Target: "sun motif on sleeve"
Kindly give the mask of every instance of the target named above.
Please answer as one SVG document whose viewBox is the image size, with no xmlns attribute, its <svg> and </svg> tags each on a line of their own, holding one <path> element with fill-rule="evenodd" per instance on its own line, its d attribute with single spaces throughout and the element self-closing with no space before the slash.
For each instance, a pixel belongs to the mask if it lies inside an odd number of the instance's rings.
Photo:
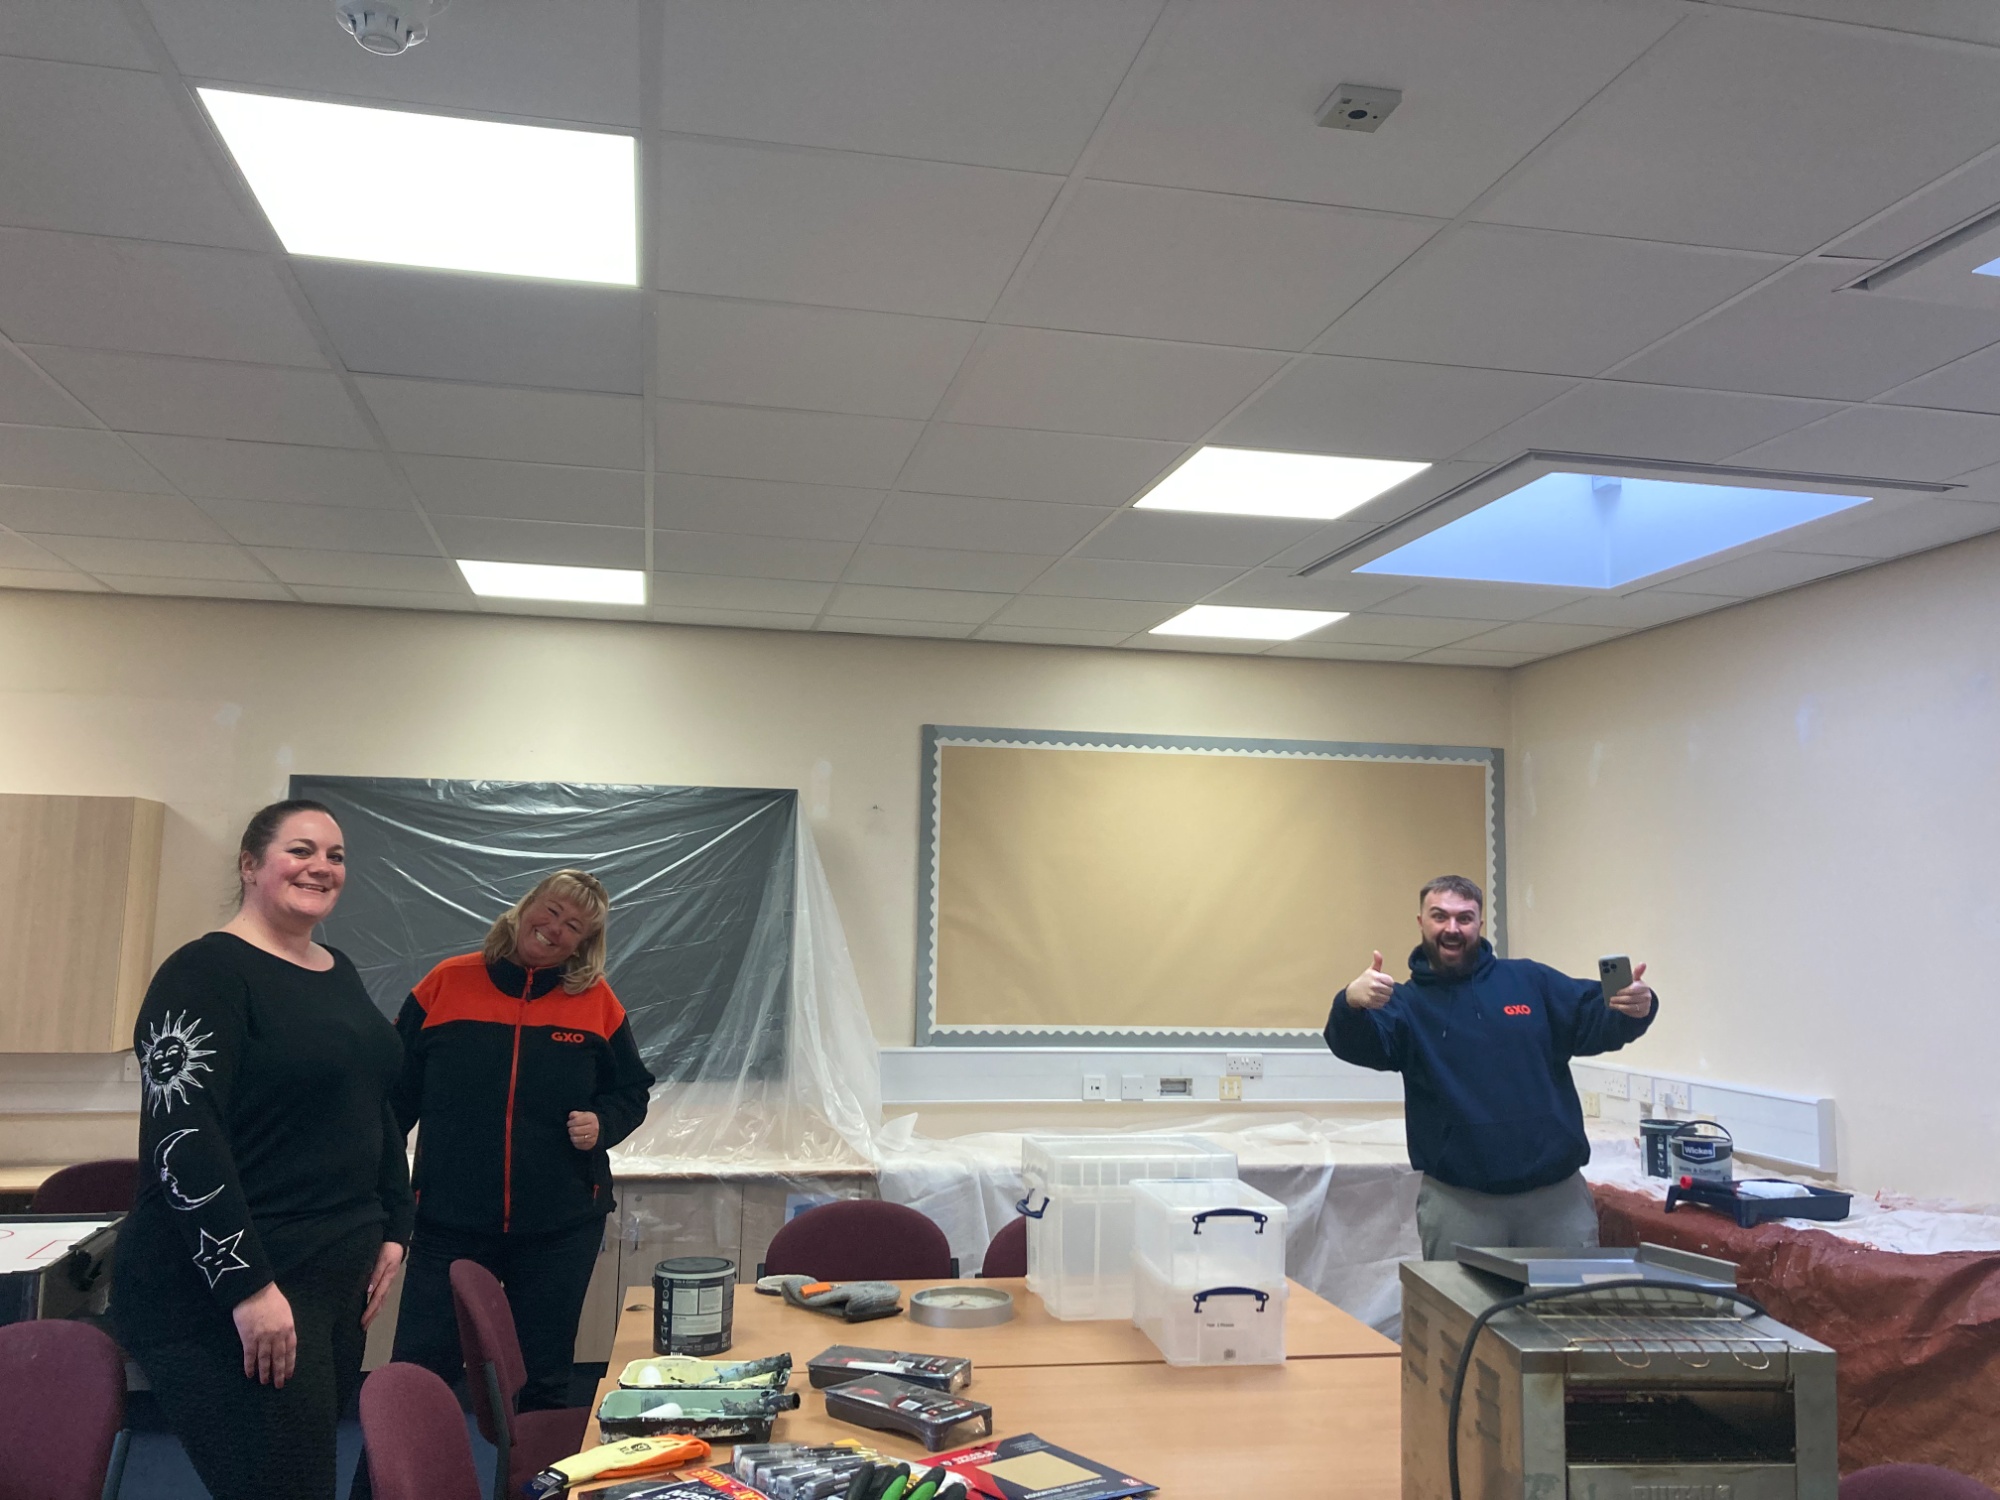
<svg viewBox="0 0 2000 1500">
<path fill-rule="evenodd" d="M 169 1011 L 149 1032 L 139 1049 L 141 1080 L 149 1111 L 170 1113 L 176 1103 L 187 1103 L 189 1090 L 203 1087 L 196 1074 L 213 1071 L 202 1059 L 215 1055 L 200 1045 L 211 1036 L 196 1029 L 197 1021 L 190 1012 L 178 1015 Z"/>
</svg>

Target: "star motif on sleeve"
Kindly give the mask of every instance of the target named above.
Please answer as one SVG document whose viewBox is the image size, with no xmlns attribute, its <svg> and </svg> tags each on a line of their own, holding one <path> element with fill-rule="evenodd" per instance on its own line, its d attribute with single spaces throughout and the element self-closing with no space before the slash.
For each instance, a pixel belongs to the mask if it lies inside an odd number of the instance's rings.
<svg viewBox="0 0 2000 1500">
<path fill-rule="evenodd" d="M 195 1265 L 205 1274 L 209 1286 L 212 1290 L 222 1276 L 237 1269 L 248 1269 L 248 1263 L 237 1254 L 237 1247 L 243 1235 L 242 1229 L 219 1240 L 204 1229 L 200 1231 L 200 1249 L 193 1259 Z"/>
</svg>

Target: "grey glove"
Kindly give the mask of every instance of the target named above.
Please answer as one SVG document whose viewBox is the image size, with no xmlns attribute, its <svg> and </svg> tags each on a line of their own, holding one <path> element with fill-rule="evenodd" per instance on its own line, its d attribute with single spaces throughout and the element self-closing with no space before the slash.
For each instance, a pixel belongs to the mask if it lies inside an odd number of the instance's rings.
<svg viewBox="0 0 2000 1500">
<path fill-rule="evenodd" d="M 838 1316 L 851 1323 L 890 1317 L 901 1311 L 899 1289 L 892 1283 L 877 1281 L 829 1283 L 801 1275 L 766 1277 L 757 1284 L 760 1292 L 772 1281 L 788 1303 L 811 1310 Z"/>
</svg>

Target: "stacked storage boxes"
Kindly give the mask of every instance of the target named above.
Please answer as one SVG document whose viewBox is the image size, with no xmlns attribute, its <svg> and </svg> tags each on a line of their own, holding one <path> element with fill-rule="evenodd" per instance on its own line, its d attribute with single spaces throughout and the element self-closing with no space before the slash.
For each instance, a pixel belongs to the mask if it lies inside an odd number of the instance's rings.
<svg viewBox="0 0 2000 1500">
<path fill-rule="evenodd" d="M 1193 1136 L 1030 1136 L 1023 1140 L 1023 1175 L 1029 1193 L 1020 1208 L 1029 1215 L 1027 1269 L 1028 1288 L 1041 1297 L 1050 1315 L 1062 1319 L 1131 1319 L 1134 1308 L 1133 1253 L 1133 1184 L 1143 1179 L 1228 1179 L 1233 1183 L 1238 1171 L 1235 1156 Z M 1282 1287 L 1282 1230 L 1280 1234 L 1280 1283 Z"/>
<path fill-rule="evenodd" d="M 1170 1365 L 1281 1364 L 1285 1357 L 1284 1327 L 1288 1294 L 1284 1262 L 1288 1214 L 1285 1206 L 1239 1180 L 1141 1181 L 1133 1184 L 1135 1323 L 1155 1342 Z"/>
</svg>

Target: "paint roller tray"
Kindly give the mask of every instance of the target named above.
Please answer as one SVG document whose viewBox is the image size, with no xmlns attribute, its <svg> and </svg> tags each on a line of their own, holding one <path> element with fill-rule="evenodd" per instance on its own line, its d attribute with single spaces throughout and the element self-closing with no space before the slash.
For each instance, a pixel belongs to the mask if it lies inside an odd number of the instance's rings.
<svg viewBox="0 0 2000 1500">
<path fill-rule="evenodd" d="M 615 1390 L 605 1393 L 596 1414 L 604 1441 L 675 1434 L 731 1442 L 767 1443 L 776 1417 L 801 1406 L 798 1393 L 772 1390 L 710 1388 L 670 1390 Z"/>
<path fill-rule="evenodd" d="M 1851 1193 L 1801 1184 L 1808 1195 L 1772 1198 L 1742 1195 L 1737 1188 L 1744 1179 L 1726 1183 L 1697 1179 L 1667 1187 L 1665 1211 L 1671 1213 L 1680 1202 L 1694 1203 L 1732 1216 L 1739 1227 L 1748 1228 L 1773 1220 L 1796 1219 L 1835 1222 L 1847 1219 L 1851 1208 Z"/>
</svg>

